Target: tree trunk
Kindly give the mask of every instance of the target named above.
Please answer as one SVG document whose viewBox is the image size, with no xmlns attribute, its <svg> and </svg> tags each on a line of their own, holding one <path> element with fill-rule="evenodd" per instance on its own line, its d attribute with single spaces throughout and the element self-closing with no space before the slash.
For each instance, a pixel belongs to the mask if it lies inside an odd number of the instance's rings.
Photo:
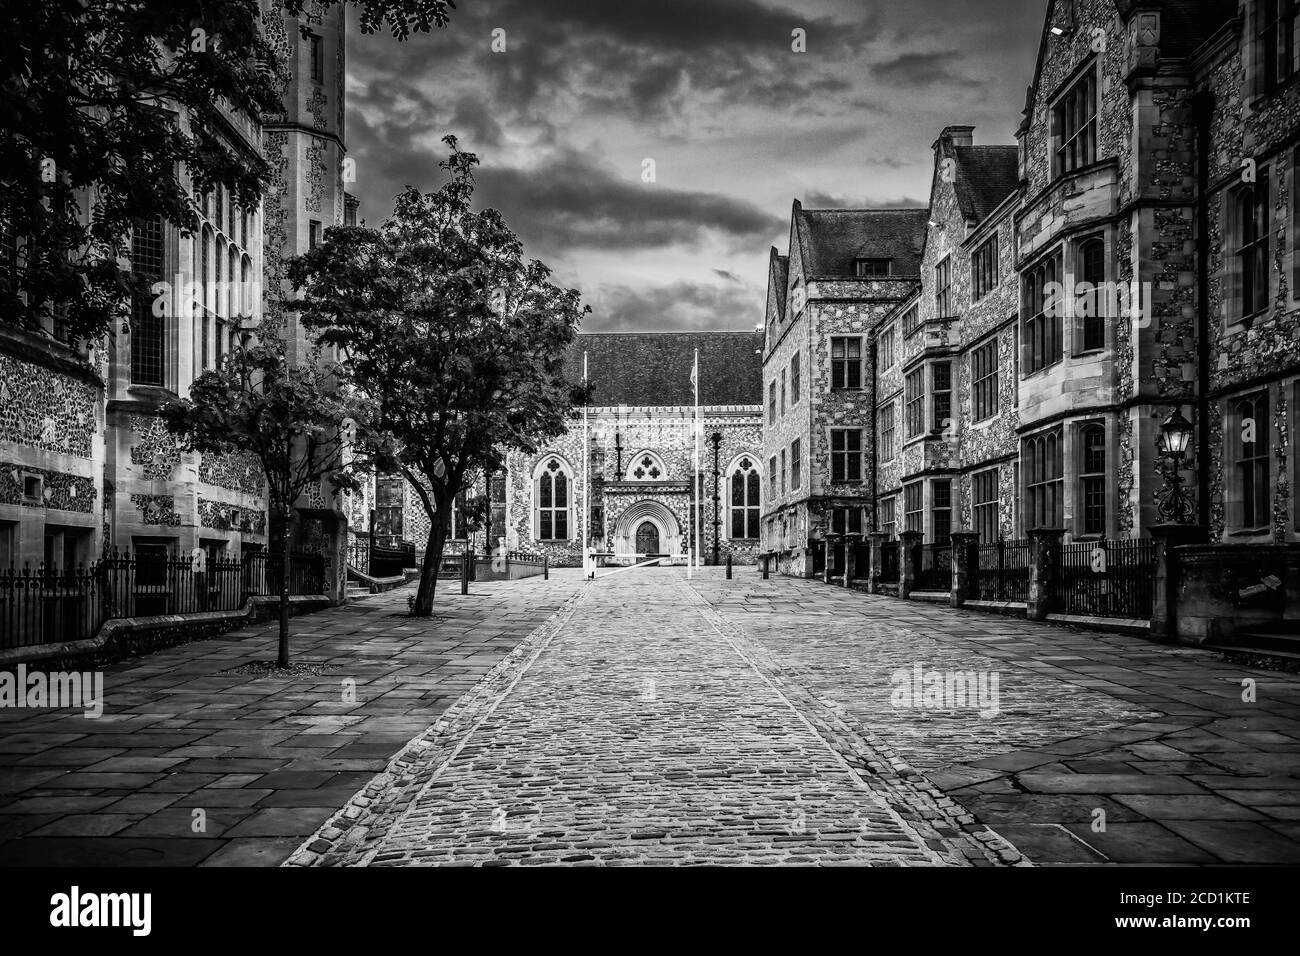
<svg viewBox="0 0 1300 956">
<path fill-rule="evenodd" d="M 444 550 L 447 533 L 439 516 L 431 524 L 428 542 L 421 570 L 421 578 L 412 613 L 416 617 L 431 617 L 437 581 L 437 576 Z"/>
<path fill-rule="evenodd" d="M 277 666 L 286 669 L 289 665 L 289 621 L 290 559 L 291 524 L 290 518 L 287 513 L 283 518 L 282 541 L 282 553 L 280 573 L 279 640 Z"/>
</svg>

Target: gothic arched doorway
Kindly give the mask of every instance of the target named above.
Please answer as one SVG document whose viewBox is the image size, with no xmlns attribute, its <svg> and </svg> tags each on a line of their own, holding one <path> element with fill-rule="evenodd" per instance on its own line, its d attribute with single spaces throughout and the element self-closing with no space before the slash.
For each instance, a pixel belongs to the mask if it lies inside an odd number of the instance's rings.
<svg viewBox="0 0 1300 956">
<path fill-rule="evenodd" d="M 636 534 L 636 554 L 641 555 L 652 555 L 660 553 L 659 544 L 659 529 L 655 524 L 649 521 L 644 521 L 638 528 Z"/>
</svg>

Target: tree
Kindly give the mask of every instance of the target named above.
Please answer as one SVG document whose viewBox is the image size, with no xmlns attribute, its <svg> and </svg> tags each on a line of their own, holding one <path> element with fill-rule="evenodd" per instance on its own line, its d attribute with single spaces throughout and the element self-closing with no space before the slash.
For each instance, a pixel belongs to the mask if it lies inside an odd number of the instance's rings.
<svg viewBox="0 0 1300 956">
<path fill-rule="evenodd" d="M 586 401 L 585 389 L 566 380 L 562 363 L 584 312 L 578 291 L 553 285 L 548 267 L 534 260 L 524 262 L 522 244 L 495 209 L 472 212 L 474 154 L 459 151 L 455 137 L 447 136 L 450 156 L 439 165 L 449 178 L 435 193 L 423 194 L 410 185 L 397 197 L 392 217 L 379 228 L 353 227 L 329 229 L 318 247 L 290 263 L 289 276 L 303 296 L 291 305 L 323 343 L 340 346 L 348 379 L 373 402 L 373 415 L 365 424 L 369 441 L 387 450 L 390 464 L 406 477 L 431 521 L 413 614 L 429 616 L 448 531 L 453 501 L 475 473 L 499 471 L 508 450 L 535 451 L 539 442 L 564 433 L 574 404 Z"/>
<path fill-rule="evenodd" d="M 198 220 L 182 172 L 191 177 L 197 194 L 221 182 L 245 208 L 256 206 L 269 178 L 269 166 L 259 153 L 238 154 L 220 135 L 222 107 L 254 116 L 281 110 L 277 79 L 287 67 L 265 34 L 257 0 L 2 0 L 0 8 L 0 232 L 0 321 L 35 329 L 54 310 L 71 338 L 96 340 L 109 333 L 137 279 L 124 262 L 132 222 L 162 218 L 191 231 Z M 449 0 L 350 0 L 361 8 L 362 32 L 374 33 L 386 24 L 397 39 L 447 25 Z M 305 0 L 274 0 L 268 16 L 301 13 Z M 189 125 L 178 124 L 170 107 L 187 112 Z M 314 0 L 326 9 L 345 0 Z M 84 197 L 89 196 L 89 215 L 81 210 Z M 20 260 L 16 238 L 24 238 Z"/>
<path fill-rule="evenodd" d="M 287 361 L 284 341 L 273 328 L 263 327 L 259 342 L 235 351 L 216 369 L 205 372 L 192 384 L 189 398 L 170 403 L 162 410 L 167 426 L 188 450 L 217 455 L 240 451 L 251 452 L 259 458 L 267 482 L 268 502 L 279 522 L 281 548 L 278 667 L 289 666 L 289 576 L 291 523 L 296 502 L 311 487 L 328 478 L 336 490 L 358 490 L 347 460 L 352 421 L 365 414 L 364 404 L 351 397 L 333 367 L 313 355 L 313 362 L 293 366 Z"/>
</svg>

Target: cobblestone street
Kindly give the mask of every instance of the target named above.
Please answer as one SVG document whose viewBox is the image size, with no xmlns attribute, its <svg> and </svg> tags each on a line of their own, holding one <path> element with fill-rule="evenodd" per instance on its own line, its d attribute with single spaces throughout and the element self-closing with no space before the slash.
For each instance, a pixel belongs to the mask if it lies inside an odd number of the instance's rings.
<svg viewBox="0 0 1300 956">
<path fill-rule="evenodd" d="M 961 864 L 1041 863 L 1294 861 L 1300 858 L 1294 814 L 1300 802 L 1300 679 L 1242 669 L 1202 652 L 878 597 L 788 578 L 763 581 L 746 568 L 731 582 L 710 568 L 689 583 L 681 570 L 643 570 L 599 580 L 515 653 L 299 851 L 292 862 L 311 865 L 549 862 Z M 893 675 L 920 665 L 928 672 L 994 672 L 1001 678 L 998 713 L 984 716 L 971 709 L 895 705 Z M 1242 677 L 1258 681 L 1258 703 L 1238 700 Z"/>
</svg>

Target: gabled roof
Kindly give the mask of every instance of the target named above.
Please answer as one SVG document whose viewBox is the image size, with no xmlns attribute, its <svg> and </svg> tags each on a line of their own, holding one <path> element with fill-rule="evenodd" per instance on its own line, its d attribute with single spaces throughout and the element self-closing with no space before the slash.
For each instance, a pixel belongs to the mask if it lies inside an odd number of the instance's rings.
<svg viewBox="0 0 1300 956">
<path fill-rule="evenodd" d="M 929 217 L 929 209 L 855 209 L 805 210 L 796 202 L 794 210 L 795 231 L 799 239 L 804 275 L 853 277 L 856 273 L 855 260 L 862 258 L 893 259 L 892 275 L 914 276 L 919 274 L 921 250 Z"/>
<path fill-rule="evenodd" d="M 954 185 L 963 216 L 969 221 L 979 224 L 1016 189 L 1019 183 L 1018 148 L 1013 146 L 959 146 L 953 148 L 957 161 L 957 173 Z"/>
<path fill-rule="evenodd" d="M 769 296 L 774 297 L 779 321 L 784 321 L 786 305 L 786 295 L 789 279 L 789 258 L 780 254 L 776 248 L 772 247 L 770 252 L 769 269 Z"/>
<path fill-rule="evenodd" d="M 588 373 L 594 387 L 593 406 L 691 406 L 694 402 L 691 375 L 695 349 L 699 348 L 700 405 L 760 405 L 762 401 L 762 332 L 738 332 L 579 333 L 566 356 L 566 372 L 572 382 L 583 380 L 583 354 L 586 350 Z"/>
</svg>

